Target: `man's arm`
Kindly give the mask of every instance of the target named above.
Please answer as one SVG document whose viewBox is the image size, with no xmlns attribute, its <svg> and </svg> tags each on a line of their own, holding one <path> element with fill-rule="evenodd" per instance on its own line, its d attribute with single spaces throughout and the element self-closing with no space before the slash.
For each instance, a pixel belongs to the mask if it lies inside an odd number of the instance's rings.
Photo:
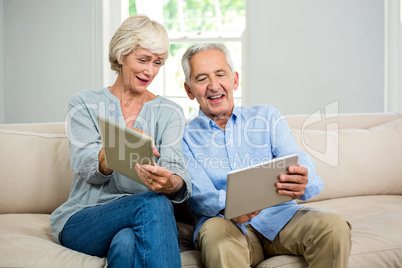
<svg viewBox="0 0 402 268">
<path fill-rule="evenodd" d="M 189 172 L 193 187 L 192 194 L 188 201 L 189 206 L 194 213 L 200 216 L 205 216 L 212 217 L 217 215 L 225 208 L 226 192 L 222 190 L 217 190 L 208 175 L 203 168 L 197 161 L 189 147 L 186 141 L 184 139 L 183 146 L 183 154 L 185 159 L 187 163 L 187 168 Z"/>
<path fill-rule="evenodd" d="M 291 196 L 295 199 L 306 200 L 313 197 L 321 192 L 323 188 L 323 181 L 315 172 L 315 164 L 311 157 L 301 150 L 297 144 L 291 132 L 285 119 L 281 117 L 280 113 L 276 111 L 274 120 L 271 120 L 271 132 L 271 136 L 272 152 L 275 157 L 279 157 L 297 153 L 299 156 L 299 162 L 298 166 L 289 167 L 289 175 L 281 175 L 280 180 L 277 184 L 278 189 L 278 193 L 285 195 Z"/>
</svg>

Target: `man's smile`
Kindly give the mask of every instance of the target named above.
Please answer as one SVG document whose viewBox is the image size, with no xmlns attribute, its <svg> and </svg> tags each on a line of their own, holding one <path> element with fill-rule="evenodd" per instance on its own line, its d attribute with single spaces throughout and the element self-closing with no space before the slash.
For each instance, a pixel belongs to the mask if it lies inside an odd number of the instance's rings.
<svg viewBox="0 0 402 268">
<path fill-rule="evenodd" d="M 207 97 L 208 99 L 213 100 L 219 99 L 224 97 L 224 95 L 222 94 L 218 95 L 216 95 Z"/>
</svg>

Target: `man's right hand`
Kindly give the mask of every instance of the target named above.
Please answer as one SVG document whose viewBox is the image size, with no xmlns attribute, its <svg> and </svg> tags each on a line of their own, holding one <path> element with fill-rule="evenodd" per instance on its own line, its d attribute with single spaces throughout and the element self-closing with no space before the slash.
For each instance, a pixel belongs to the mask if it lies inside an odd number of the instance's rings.
<svg viewBox="0 0 402 268">
<path fill-rule="evenodd" d="M 258 215 L 262 210 L 259 210 L 251 213 L 236 217 L 231 219 L 234 222 L 239 223 L 241 223 L 239 224 L 244 223 Z"/>
</svg>

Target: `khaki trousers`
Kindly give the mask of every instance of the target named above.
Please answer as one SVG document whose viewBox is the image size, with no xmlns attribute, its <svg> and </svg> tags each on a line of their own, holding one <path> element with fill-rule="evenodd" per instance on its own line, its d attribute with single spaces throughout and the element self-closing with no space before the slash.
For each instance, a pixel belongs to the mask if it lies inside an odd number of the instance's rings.
<svg viewBox="0 0 402 268">
<path fill-rule="evenodd" d="M 300 209 L 280 232 L 273 242 L 267 239 L 250 225 L 247 227 L 248 235 L 243 235 L 237 227 L 230 221 L 220 217 L 215 217 L 206 221 L 200 230 L 197 236 L 196 243 L 197 248 L 201 251 L 201 258 L 206 268 L 217 268 L 221 267 L 232 268 L 253 267 L 257 265 L 267 257 L 286 254 L 291 255 L 302 255 L 310 267 L 334 267 L 338 268 L 347 267 L 351 248 L 351 225 L 342 215 L 334 211 L 304 207 Z"/>
</svg>

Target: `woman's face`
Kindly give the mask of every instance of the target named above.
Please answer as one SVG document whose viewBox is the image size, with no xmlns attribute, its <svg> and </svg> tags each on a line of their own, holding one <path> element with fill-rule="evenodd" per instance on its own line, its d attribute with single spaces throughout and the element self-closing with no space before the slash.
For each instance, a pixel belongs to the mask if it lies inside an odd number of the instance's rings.
<svg viewBox="0 0 402 268">
<path fill-rule="evenodd" d="M 121 67 L 121 71 L 120 73 L 123 77 L 124 87 L 133 91 L 137 93 L 143 93 L 151 83 L 156 75 L 158 74 L 160 68 L 163 64 L 163 54 L 156 54 L 152 53 L 147 49 L 139 47 L 129 54 L 122 57 Z"/>
</svg>

